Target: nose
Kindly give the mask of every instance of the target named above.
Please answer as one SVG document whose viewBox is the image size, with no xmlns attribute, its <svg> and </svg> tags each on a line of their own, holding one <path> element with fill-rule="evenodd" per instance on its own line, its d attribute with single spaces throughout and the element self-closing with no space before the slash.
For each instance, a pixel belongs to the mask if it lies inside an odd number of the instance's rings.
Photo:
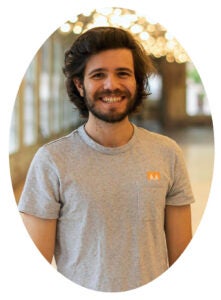
<svg viewBox="0 0 221 300">
<path fill-rule="evenodd" d="M 120 86 L 119 79 L 113 74 L 108 74 L 105 79 L 104 84 L 104 89 L 109 90 L 115 90 L 119 88 Z"/>
</svg>

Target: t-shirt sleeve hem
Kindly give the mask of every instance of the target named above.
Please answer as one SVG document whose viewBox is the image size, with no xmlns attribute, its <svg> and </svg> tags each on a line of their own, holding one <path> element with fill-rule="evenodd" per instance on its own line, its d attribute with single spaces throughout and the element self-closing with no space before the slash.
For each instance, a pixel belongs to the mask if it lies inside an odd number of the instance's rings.
<svg viewBox="0 0 221 300">
<path fill-rule="evenodd" d="M 168 200 L 166 201 L 166 205 L 177 206 L 181 206 L 193 204 L 195 201 L 195 199 L 193 198 L 189 198 L 191 199 L 183 200 L 177 200 L 179 199 L 173 200 Z"/>
<path fill-rule="evenodd" d="M 49 212 L 51 213 L 46 212 L 42 212 L 37 210 L 34 210 L 22 207 L 23 206 L 19 206 L 18 209 L 20 213 L 23 213 L 31 215 L 39 218 L 46 219 L 58 219 L 58 213 L 56 212 Z"/>
</svg>

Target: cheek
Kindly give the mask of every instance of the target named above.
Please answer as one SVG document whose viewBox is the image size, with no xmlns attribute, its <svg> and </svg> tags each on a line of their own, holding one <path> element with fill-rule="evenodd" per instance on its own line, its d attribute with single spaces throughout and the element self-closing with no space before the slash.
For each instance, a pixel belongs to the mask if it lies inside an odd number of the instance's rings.
<svg viewBox="0 0 221 300">
<path fill-rule="evenodd" d="M 131 82 L 129 86 L 129 89 L 131 93 L 131 94 L 135 95 L 137 90 L 137 85 L 135 80 L 131 81 Z"/>
<path fill-rule="evenodd" d="M 84 87 L 84 91 L 85 91 L 87 95 L 94 95 L 98 89 L 98 85 L 96 83 L 86 82 L 85 81 Z"/>
</svg>

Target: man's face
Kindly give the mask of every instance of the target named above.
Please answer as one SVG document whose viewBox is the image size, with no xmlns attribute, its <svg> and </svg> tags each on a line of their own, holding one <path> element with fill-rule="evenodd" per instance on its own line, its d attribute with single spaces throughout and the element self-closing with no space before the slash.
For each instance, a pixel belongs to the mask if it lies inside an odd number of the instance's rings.
<svg viewBox="0 0 221 300">
<path fill-rule="evenodd" d="M 134 71 L 133 57 L 131 51 L 127 49 L 121 48 L 120 49 L 106 50 L 90 57 L 86 65 L 83 85 L 75 83 L 80 93 L 84 98 L 89 111 L 89 118 L 91 114 L 97 118 L 106 122 L 112 123 L 121 121 L 127 116 L 134 104 L 136 93 L 136 81 Z"/>
</svg>

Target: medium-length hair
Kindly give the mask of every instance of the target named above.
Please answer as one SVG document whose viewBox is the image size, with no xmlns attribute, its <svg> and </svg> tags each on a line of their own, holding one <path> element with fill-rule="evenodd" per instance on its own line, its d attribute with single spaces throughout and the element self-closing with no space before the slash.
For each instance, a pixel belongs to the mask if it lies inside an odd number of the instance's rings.
<svg viewBox="0 0 221 300">
<path fill-rule="evenodd" d="M 155 72 L 152 60 L 147 54 L 142 44 L 135 39 L 132 34 L 125 30 L 120 28 L 110 27 L 96 27 L 87 31 L 78 37 L 71 46 L 65 53 L 63 71 L 66 78 L 66 89 L 71 102 L 73 102 L 78 109 L 83 117 L 88 117 L 88 109 L 83 98 L 80 94 L 74 83 L 73 79 L 76 78 L 83 84 L 84 78 L 84 73 L 87 62 L 91 56 L 106 50 L 125 48 L 131 50 L 133 58 L 135 76 L 137 89 L 136 92 L 136 98 L 133 106 L 130 112 L 135 112 L 145 98 L 150 94 L 148 78 Z"/>
</svg>

